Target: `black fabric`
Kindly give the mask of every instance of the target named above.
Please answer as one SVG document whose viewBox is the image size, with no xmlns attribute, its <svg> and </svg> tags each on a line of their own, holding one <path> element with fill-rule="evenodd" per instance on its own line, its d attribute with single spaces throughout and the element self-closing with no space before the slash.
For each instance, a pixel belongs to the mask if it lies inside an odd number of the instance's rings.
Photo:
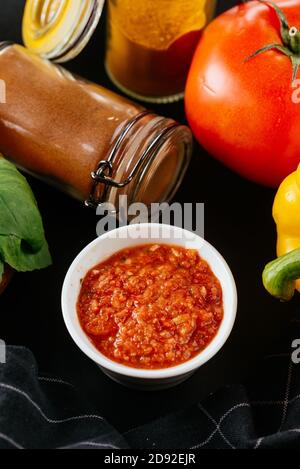
<svg viewBox="0 0 300 469">
<path fill-rule="evenodd" d="M 92 413 L 85 404 L 84 396 L 78 396 L 71 383 L 51 377 L 39 376 L 36 362 L 31 352 L 23 347 L 8 347 L 6 359 L 6 364 L 0 365 L 0 448 L 71 448 L 75 447 L 108 448 L 125 448 L 126 444 L 122 437 L 100 416 Z"/>
<path fill-rule="evenodd" d="M 290 364 L 291 341 L 300 336 L 298 324 L 293 322 L 291 334 L 284 347 L 278 346 L 278 353 L 267 356 L 248 383 L 223 388 L 197 405 L 123 433 L 115 429 L 96 412 L 90 402 L 90 393 L 78 393 L 74 387 L 55 376 L 41 376 L 34 357 L 29 350 L 17 347 L 8 348 L 6 365 L 0 365 L 0 448 L 56 448 L 63 447 L 96 449 L 107 448 L 143 448 L 147 449 L 174 448 L 300 448 L 299 365 Z M 205 200 L 208 206 L 206 224 L 207 237 L 229 259 L 238 279 L 240 310 L 231 346 L 219 353 L 223 357 L 228 357 L 233 349 L 235 355 L 241 355 L 247 374 L 249 369 L 249 358 L 244 355 L 246 348 L 253 347 L 253 355 L 260 356 L 261 344 L 273 344 L 277 331 L 286 326 L 288 307 L 272 301 L 262 289 L 260 277 L 264 262 L 274 257 L 275 231 L 271 219 L 271 207 L 274 194 L 239 179 L 216 164 L 197 147 L 190 176 L 180 197 L 182 201 Z M 37 359 L 46 370 L 53 369 L 58 373 L 65 367 L 74 368 L 80 377 L 85 369 L 84 379 L 89 390 L 95 386 L 99 401 L 103 391 L 94 376 L 92 367 L 75 352 L 58 312 L 61 283 L 66 270 L 74 256 L 94 235 L 94 222 L 70 202 L 32 181 L 47 227 L 47 237 L 53 246 L 56 259 L 54 274 L 50 268 L 43 273 L 42 285 L 48 285 L 51 292 L 46 305 L 44 294 L 35 296 L 40 284 L 36 281 L 41 273 L 16 277 L 14 287 L 2 301 L 0 337 L 12 341 L 25 344 L 35 349 Z M 103 71 L 104 27 L 75 64 L 71 64 L 77 73 L 112 87 Z M 25 0 L 0 0 L 0 39 L 21 42 L 21 19 Z M 211 372 L 199 372 L 199 382 L 192 384 L 198 393 L 201 388 L 201 380 L 212 380 L 210 375 L 224 372 L 226 382 L 230 382 L 229 369 L 237 367 L 226 358 L 220 365 L 211 365 Z M 183 105 L 160 107 L 157 111 L 183 121 Z M 193 390 L 187 386 L 184 392 L 183 402 L 176 407 L 186 408 Z M 113 390 L 106 386 L 106 393 L 112 392 L 114 399 L 125 398 L 116 385 Z M 217 3 L 221 11 L 238 2 L 234 0 L 222 0 Z M 124 406 L 128 406 L 131 399 L 134 413 L 136 391 L 124 401 Z M 23 295 L 28 289 L 35 299 L 32 303 Z M 40 319 L 38 331 L 31 326 L 38 318 Z M 48 353 L 49 343 L 53 344 L 53 336 L 57 345 Z M 204 178 L 199 187 L 199 173 L 210 176 Z M 297 299 L 290 307 L 298 309 Z M 243 206 L 239 208 L 238 199 L 242 201 Z M 18 308 L 22 297 L 22 311 Z M 28 287 L 34 284 L 34 291 Z M 168 397 L 172 391 L 166 391 Z"/>
<path fill-rule="evenodd" d="M 202 449 L 206 448 L 225 449 L 238 449 L 300 448 L 300 366 L 293 363 L 291 359 L 291 343 L 295 338 L 300 337 L 299 322 L 295 319 L 291 324 L 291 336 L 286 342 L 286 350 L 280 353 L 267 356 L 248 384 L 244 385 L 232 385 L 224 388 L 197 405 L 149 424 L 121 434 L 91 408 L 85 395 L 79 395 L 73 385 L 55 377 L 39 375 L 37 364 L 31 352 L 23 347 L 7 347 L 6 363 L 0 365 L 0 448 L 73 448 L 100 449 Z"/>
</svg>

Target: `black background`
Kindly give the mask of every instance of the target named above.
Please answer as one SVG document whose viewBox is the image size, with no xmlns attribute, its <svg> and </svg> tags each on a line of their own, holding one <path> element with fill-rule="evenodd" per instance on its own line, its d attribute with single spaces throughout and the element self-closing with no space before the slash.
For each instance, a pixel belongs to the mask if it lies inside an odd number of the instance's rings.
<svg viewBox="0 0 300 469">
<path fill-rule="evenodd" d="M 64 325 L 60 305 L 60 293 L 65 274 L 70 264 L 79 251 L 95 238 L 96 220 L 95 214 L 68 197 L 32 179 L 29 180 L 38 201 L 54 261 L 53 266 L 45 271 L 16 275 L 10 286 L 0 300 L 0 337 L 10 344 L 27 346 L 32 350 L 42 371 L 73 382 L 79 387 L 83 398 L 99 411 L 122 432 L 175 410 L 191 405 L 224 384 L 239 381 L 251 375 L 264 355 L 275 350 L 280 339 L 286 334 L 289 316 L 300 306 L 296 300 L 289 304 L 281 304 L 274 300 L 264 291 L 261 281 L 261 273 L 265 264 L 275 256 L 276 233 L 271 214 L 274 191 L 257 186 L 232 173 L 208 156 L 203 149 L 196 145 L 194 157 L 187 175 L 175 200 L 181 202 L 205 202 L 205 236 L 223 255 L 231 267 L 237 283 L 239 299 L 238 315 L 233 332 L 221 352 L 186 382 L 176 388 L 162 392 L 146 393 L 129 390 L 111 381 L 75 346 Z M 105 74 L 103 64 L 105 45 L 103 19 L 87 49 L 67 67 L 88 78 L 113 88 Z M 0 40 L 21 41 L 21 20 L 24 0 L 0 0 Z M 158 113 L 172 116 L 182 122 L 186 121 L 182 103 L 174 105 L 153 107 Z M 219 1 L 219 11 L 223 10 L 235 4 L 233 1 Z"/>
</svg>

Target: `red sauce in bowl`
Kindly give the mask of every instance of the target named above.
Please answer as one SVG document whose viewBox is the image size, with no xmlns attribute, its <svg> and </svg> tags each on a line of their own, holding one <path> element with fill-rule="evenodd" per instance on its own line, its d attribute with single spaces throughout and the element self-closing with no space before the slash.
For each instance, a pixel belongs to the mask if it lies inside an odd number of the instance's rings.
<svg viewBox="0 0 300 469">
<path fill-rule="evenodd" d="M 164 244 L 137 246 L 120 251 L 102 263 L 91 269 L 83 280 L 77 306 L 79 319 L 83 329 L 97 349 L 109 359 L 131 367 L 147 369 L 157 369 L 175 366 L 193 358 L 207 347 L 218 331 L 223 317 L 223 306 L 221 285 L 205 260 L 201 259 L 197 251 Z"/>
</svg>

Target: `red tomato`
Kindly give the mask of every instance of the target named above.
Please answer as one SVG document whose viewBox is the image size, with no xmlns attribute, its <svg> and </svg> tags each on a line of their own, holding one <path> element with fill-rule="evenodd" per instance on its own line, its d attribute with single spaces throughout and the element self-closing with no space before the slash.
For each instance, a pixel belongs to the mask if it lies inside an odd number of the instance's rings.
<svg viewBox="0 0 300 469">
<path fill-rule="evenodd" d="M 293 101 L 292 97 L 296 92 L 293 86 L 293 68 L 290 58 L 276 50 L 270 50 L 248 60 L 247 58 L 261 48 L 272 43 L 282 44 L 279 21 L 275 12 L 270 6 L 254 1 L 233 8 L 215 19 L 205 30 L 194 57 L 188 80 L 186 92 L 186 112 L 191 127 L 200 143 L 214 156 L 232 169 L 249 179 L 270 186 L 277 186 L 290 173 L 295 170 L 300 161 L 300 105 Z M 295 26 L 300 29 L 300 0 L 274 1 L 285 14 L 290 27 Z M 300 69 L 296 78 L 300 78 Z"/>
</svg>

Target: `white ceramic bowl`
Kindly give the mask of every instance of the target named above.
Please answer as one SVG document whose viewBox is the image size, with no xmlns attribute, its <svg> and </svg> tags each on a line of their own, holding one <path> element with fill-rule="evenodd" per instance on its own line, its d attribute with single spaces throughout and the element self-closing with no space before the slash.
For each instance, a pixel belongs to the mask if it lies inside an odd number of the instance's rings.
<svg viewBox="0 0 300 469">
<path fill-rule="evenodd" d="M 142 389 L 153 390 L 171 387 L 187 379 L 192 373 L 209 360 L 219 351 L 226 341 L 233 327 L 236 315 L 237 305 L 237 295 L 235 283 L 231 272 L 226 262 L 216 249 L 203 239 L 193 233 L 174 226 L 147 223 L 145 224 L 125 226 L 104 234 L 88 245 L 76 258 L 69 269 L 64 282 L 62 293 L 62 310 L 65 323 L 71 336 L 79 348 L 91 359 L 100 366 L 103 371 L 114 380 L 128 386 Z M 177 245 L 187 248 L 197 249 L 200 256 L 208 262 L 212 270 L 220 282 L 223 290 L 224 317 L 216 335 L 206 349 L 192 359 L 182 364 L 169 368 L 153 370 L 137 369 L 120 364 L 109 359 L 99 352 L 92 343 L 81 327 L 78 317 L 76 307 L 82 280 L 90 269 L 120 250 L 129 247 L 140 245 L 147 243 L 160 243 Z"/>
</svg>

